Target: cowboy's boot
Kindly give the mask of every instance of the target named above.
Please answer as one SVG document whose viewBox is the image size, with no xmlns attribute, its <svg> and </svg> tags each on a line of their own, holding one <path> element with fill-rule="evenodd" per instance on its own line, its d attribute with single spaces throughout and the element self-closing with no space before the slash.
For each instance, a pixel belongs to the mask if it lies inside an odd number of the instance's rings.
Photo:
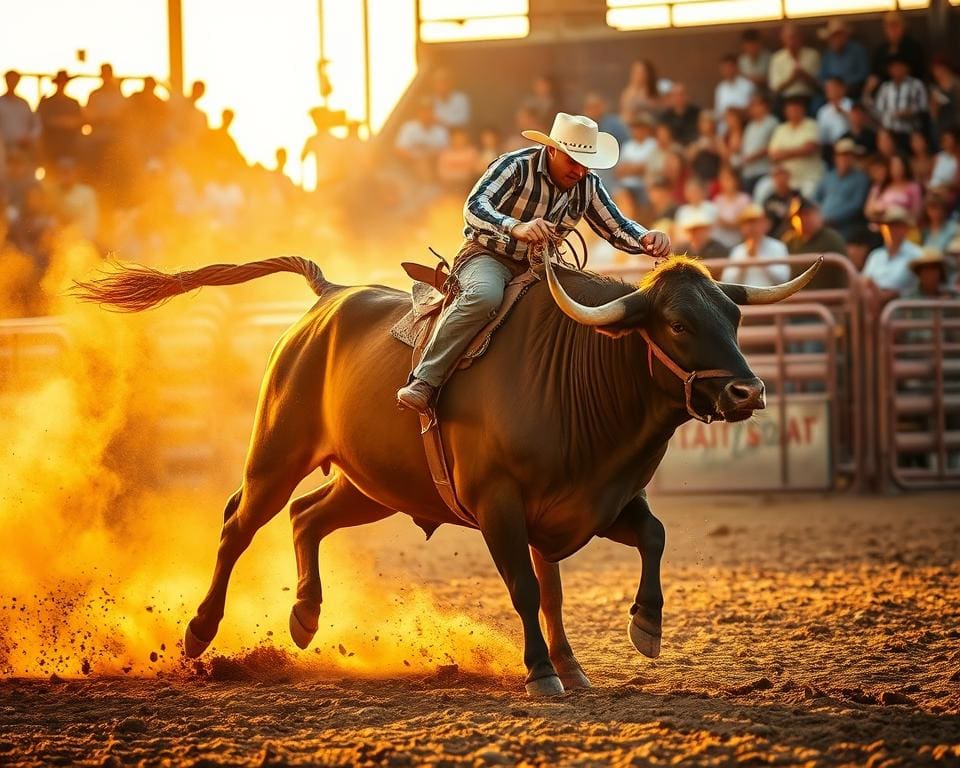
<svg viewBox="0 0 960 768">
<path fill-rule="evenodd" d="M 398 390 L 397 395 L 398 406 L 407 407 L 424 414 L 428 409 L 437 389 L 420 379 L 414 378 L 410 383 Z"/>
</svg>

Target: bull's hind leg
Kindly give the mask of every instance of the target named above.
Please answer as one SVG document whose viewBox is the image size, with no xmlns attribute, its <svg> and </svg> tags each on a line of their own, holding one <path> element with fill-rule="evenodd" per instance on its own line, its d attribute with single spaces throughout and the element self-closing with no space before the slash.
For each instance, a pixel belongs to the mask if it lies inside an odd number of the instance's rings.
<svg viewBox="0 0 960 768">
<path fill-rule="evenodd" d="M 634 604 L 631 608 L 631 618 L 628 628 L 629 637 L 637 649 L 647 657 L 656 658 L 660 655 L 663 598 L 660 580 L 660 563 L 665 544 L 665 533 L 663 525 L 651 512 L 644 492 L 626 505 L 614 525 L 601 535 L 619 542 L 637 547 L 641 556 L 642 564 L 640 584 Z"/>
<path fill-rule="evenodd" d="M 531 548 L 532 561 L 540 585 L 541 603 L 541 610 L 546 627 L 549 655 L 565 689 L 569 690 L 591 687 L 590 682 L 573 652 L 565 633 L 562 617 L 563 594 L 559 563 L 550 563 L 542 557 L 536 549 Z"/>
<path fill-rule="evenodd" d="M 337 473 L 319 488 L 294 500 L 290 508 L 298 573 L 297 599 L 291 611 L 289 625 L 292 638 L 298 647 L 306 649 L 317 631 L 322 601 L 322 589 L 319 568 L 319 544 L 323 538 L 338 529 L 372 523 L 392 515 L 395 511 L 377 504 L 362 493 L 341 474 Z"/>
<path fill-rule="evenodd" d="M 290 456 L 283 456 L 283 461 L 274 461 L 262 466 L 248 461 L 247 473 L 242 487 L 227 503 L 212 583 L 194 618 L 189 623 L 184 634 L 184 652 L 188 657 L 195 658 L 202 654 L 213 640 L 223 616 L 229 578 L 239 557 L 248 547 L 257 531 L 280 511 L 287 502 L 295 487 L 310 469 L 306 462 L 299 462 Z"/>
</svg>

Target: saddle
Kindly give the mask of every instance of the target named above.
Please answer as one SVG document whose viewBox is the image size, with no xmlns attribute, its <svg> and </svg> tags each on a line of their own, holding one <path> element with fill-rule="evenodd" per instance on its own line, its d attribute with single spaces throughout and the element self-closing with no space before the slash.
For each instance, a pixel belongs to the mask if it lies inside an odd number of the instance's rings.
<svg viewBox="0 0 960 768">
<path fill-rule="evenodd" d="M 410 262 L 400 264 L 408 276 L 414 280 L 411 309 L 389 330 L 392 336 L 412 348 L 412 369 L 418 365 L 444 308 L 455 300 L 461 289 L 455 275 L 451 275 L 443 261 L 434 268 Z M 438 416 L 432 407 L 428 413 L 420 415 L 422 434 L 427 461 L 433 481 L 441 497 L 454 514 L 472 527 L 477 527 L 477 521 L 461 504 L 456 493 L 446 460 Z M 512 309 L 532 285 L 541 279 L 541 275 L 529 268 L 507 284 L 501 305 L 497 312 L 470 342 L 451 372 L 468 367 L 486 352 L 494 333 L 503 325 Z"/>
</svg>

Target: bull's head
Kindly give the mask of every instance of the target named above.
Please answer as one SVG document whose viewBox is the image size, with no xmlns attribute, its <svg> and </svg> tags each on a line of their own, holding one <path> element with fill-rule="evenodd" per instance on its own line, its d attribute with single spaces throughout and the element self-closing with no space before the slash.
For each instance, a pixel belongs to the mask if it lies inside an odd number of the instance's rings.
<svg viewBox="0 0 960 768">
<path fill-rule="evenodd" d="M 656 377 L 677 392 L 677 378 L 684 382 L 685 404 L 690 415 L 705 421 L 719 417 L 731 422 L 747 419 L 755 410 L 765 408 L 764 383 L 751 371 L 738 345 L 737 332 L 741 316 L 739 305 L 771 304 L 786 299 L 807 285 L 819 269 L 822 258 L 799 276 L 781 285 L 758 287 L 716 282 L 702 264 L 687 257 L 675 257 L 650 272 L 634 291 L 600 306 L 586 306 L 571 298 L 560 284 L 548 259 L 546 269 L 550 291 L 559 308 L 573 320 L 615 337 L 639 331 L 645 340 L 652 370 L 655 357 L 665 373 Z"/>
</svg>

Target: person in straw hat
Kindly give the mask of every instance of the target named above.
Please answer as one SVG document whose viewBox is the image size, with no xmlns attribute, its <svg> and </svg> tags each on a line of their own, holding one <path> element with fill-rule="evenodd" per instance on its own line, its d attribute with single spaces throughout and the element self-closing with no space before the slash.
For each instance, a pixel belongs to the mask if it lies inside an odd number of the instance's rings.
<svg viewBox="0 0 960 768">
<path fill-rule="evenodd" d="M 884 243 L 870 253 L 861 274 L 877 289 L 881 301 L 886 302 L 914 289 L 916 285 L 916 278 L 909 265 L 921 255 L 921 248 L 905 238 L 914 221 L 911 215 L 906 209 L 899 206 L 889 206 L 875 223 L 879 224 Z"/>
<path fill-rule="evenodd" d="M 465 241 L 453 265 L 461 290 L 434 330 L 422 360 L 397 394 L 398 404 L 422 412 L 426 410 L 467 344 L 499 307 L 506 283 L 529 266 L 530 258 L 539 256 L 547 244 L 564 238 L 584 217 L 593 230 L 616 248 L 634 254 L 645 253 L 660 259 L 670 253 L 670 239 L 664 232 L 650 231 L 623 216 L 594 170 L 611 169 L 618 161 L 619 146 L 615 137 L 598 129 L 597 123 L 588 117 L 558 112 L 549 135 L 535 130 L 523 130 L 522 135 L 537 145 L 507 153 L 494 161 L 475 185 L 464 206 Z"/>
<path fill-rule="evenodd" d="M 910 268 L 917 277 L 917 285 L 909 291 L 904 293 L 903 298 L 924 299 L 957 298 L 958 294 L 956 287 L 949 284 L 947 270 L 947 261 L 943 251 L 931 248 L 925 248 L 919 257 L 910 263 Z"/>
<path fill-rule="evenodd" d="M 786 258 L 788 254 L 786 246 L 782 242 L 767 235 L 770 226 L 769 221 L 762 208 L 754 204 L 749 204 L 739 215 L 737 221 L 744 239 L 730 251 L 729 260 L 738 264 L 725 267 L 722 274 L 722 280 L 726 282 L 742 282 L 753 285 L 773 285 L 790 280 L 790 266 L 784 263 L 761 266 L 761 262 Z"/>
</svg>

